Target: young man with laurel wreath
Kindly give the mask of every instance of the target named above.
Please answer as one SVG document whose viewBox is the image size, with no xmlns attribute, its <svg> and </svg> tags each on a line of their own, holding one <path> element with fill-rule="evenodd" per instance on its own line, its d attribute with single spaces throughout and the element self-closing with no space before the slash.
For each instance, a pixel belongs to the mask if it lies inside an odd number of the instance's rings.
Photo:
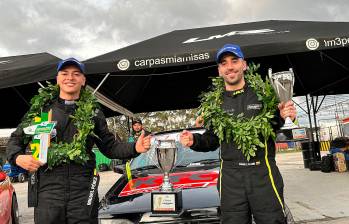
<svg viewBox="0 0 349 224">
<path fill-rule="evenodd" d="M 278 104 L 274 91 L 269 82 L 264 82 L 256 72 L 257 66 L 253 65 L 248 68 L 242 52 L 238 45 L 226 44 L 217 52 L 216 59 L 218 66 L 219 77 L 213 78 L 213 90 L 204 95 L 199 109 L 207 131 L 203 134 L 193 134 L 186 130 L 181 133 L 181 144 L 197 151 L 206 151 L 213 150 L 221 146 L 220 156 L 221 160 L 220 180 L 218 181 L 221 203 L 221 222 L 228 224 L 250 224 L 252 214 L 257 224 L 269 224 L 286 223 L 284 208 L 283 191 L 283 181 L 275 161 L 275 147 L 273 139 L 275 135 L 275 130 L 281 127 L 282 122 L 281 118 L 289 117 L 293 120 L 296 116 L 296 110 L 292 101 Z"/>
<path fill-rule="evenodd" d="M 61 224 L 68 223 L 97 223 L 98 209 L 98 193 L 97 189 L 99 178 L 95 169 L 95 156 L 91 149 L 95 143 L 102 153 L 110 158 L 127 159 L 149 150 L 151 136 L 145 137 L 143 133 L 136 143 L 123 143 L 115 139 L 113 134 L 108 131 L 107 124 L 103 113 L 98 108 L 98 104 L 93 94 L 84 88 L 86 81 L 84 73 L 85 69 L 84 64 L 73 58 L 69 58 L 58 63 L 57 85 L 50 85 L 39 90 L 39 94 L 32 99 L 32 105 L 19 126 L 11 136 L 8 145 L 8 160 L 13 165 L 17 165 L 33 173 L 29 183 L 28 201 L 30 205 L 35 207 L 34 212 L 34 223 L 57 223 Z M 41 112 L 46 112 L 52 110 L 52 121 L 56 122 L 56 132 L 51 137 L 51 144 L 48 150 L 47 164 L 43 164 L 38 160 L 34 159 L 32 155 L 25 155 L 25 149 L 32 137 L 24 133 L 24 129 L 32 124 L 35 117 L 40 117 Z"/>
</svg>

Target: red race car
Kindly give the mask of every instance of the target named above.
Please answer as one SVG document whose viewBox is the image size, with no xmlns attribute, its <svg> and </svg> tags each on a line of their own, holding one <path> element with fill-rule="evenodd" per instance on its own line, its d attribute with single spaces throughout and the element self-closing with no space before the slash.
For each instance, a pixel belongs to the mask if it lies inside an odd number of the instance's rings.
<svg viewBox="0 0 349 224">
<path fill-rule="evenodd" d="M 18 224 L 19 222 L 19 216 L 18 205 L 15 190 L 11 183 L 10 179 L 6 174 L 6 173 L 2 171 L 1 166 L 0 167 L 0 224 Z"/>
</svg>

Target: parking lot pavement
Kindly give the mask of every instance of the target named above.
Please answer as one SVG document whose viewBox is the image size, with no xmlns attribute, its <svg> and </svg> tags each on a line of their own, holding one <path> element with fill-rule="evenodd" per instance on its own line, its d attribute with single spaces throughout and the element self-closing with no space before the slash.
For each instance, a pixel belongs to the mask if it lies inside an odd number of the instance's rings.
<svg viewBox="0 0 349 224">
<path fill-rule="evenodd" d="M 284 179 L 285 189 L 285 201 L 290 209 L 295 219 L 299 223 L 307 223 L 312 220 L 317 220 L 309 223 L 326 223 L 330 224 L 339 223 L 337 224 L 349 223 L 349 186 L 349 172 L 341 173 L 336 172 L 326 173 L 319 171 L 311 171 L 308 169 L 304 169 L 302 154 L 298 152 L 296 153 L 283 153 L 277 154 L 277 162 Z"/>
<path fill-rule="evenodd" d="M 285 200 L 295 219 L 298 224 L 349 224 L 349 172 L 343 173 L 331 172 L 333 173 L 323 173 L 319 171 L 309 171 L 309 169 L 304 169 L 302 155 L 299 151 L 295 153 L 281 153 L 277 154 L 277 160 L 279 167 L 284 179 L 285 189 Z M 13 183 L 17 193 L 20 212 L 20 223 L 29 224 L 33 224 L 33 208 L 27 208 L 27 182 L 23 183 Z M 120 175 L 110 171 L 100 173 L 101 178 L 99 188 L 100 199 L 116 181 Z"/>
<path fill-rule="evenodd" d="M 342 218 L 327 218 L 318 220 L 308 221 L 300 221 L 296 223 L 298 224 L 348 224 L 349 222 L 349 217 L 346 217 Z"/>
</svg>

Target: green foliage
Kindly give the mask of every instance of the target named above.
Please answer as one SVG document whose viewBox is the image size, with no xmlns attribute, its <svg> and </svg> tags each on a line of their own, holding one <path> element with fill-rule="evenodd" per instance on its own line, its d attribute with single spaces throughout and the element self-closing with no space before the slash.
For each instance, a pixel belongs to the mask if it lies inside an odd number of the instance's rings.
<svg viewBox="0 0 349 224">
<path fill-rule="evenodd" d="M 31 106 L 20 125 L 23 129 L 24 128 L 31 125 L 34 120 L 35 117 L 40 115 L 44 106 L 45 106 L 55 98 L 57 98 L 59 93 L 59 89 L 58 85 L 52 85 L 51 83 L 47 82 L 48 87 L 38 89 L 39 94 L 35 95 L 31 100 Z"/>
<path fill-rule="evenodd" d="M 73 137 L 73 141 L 70 143 L 62 142 L 56 143 L 52 142 L 48 150 L 48 165 L 50 169 L 63 163 L 68 163 L 71 161 L 82 164 L 86 163 L 90 158 L 86 151 L 86 140 L 89 135 L 94 135 L 93 131 L 94 127 L 93 117 L 95 116 L 96 110 L 98 107 L 97 101 L 93 94 L 89 90 L 82 89 L 80 93 L 80 99 L 76 102 L 77 106 L 75 113 L 71 117 L 72 120 L 77 129 L 77 133 Z M 59 94 L 59 87 L 48 82 L 48 86 L 44 88 L 39 88 L 39 94 L 33 97 L 31 101 L 31 108 L 30 108 L 21 124 L 23 128 L 31 125 L 35 117 L 40 115 L 43 108 L 51 103 L 53 99 L 57 98 Z"/>
<path fill-rule="evenodd" d="M 236 116 L 231 116 L 223 110 L 221 106 L 223 102 L 223 94 L 225 90 L 224 80 L 220 77 L 216 77 L 212 78 L 213 90 L 202 95 L 201 104 L 199 108 L 199 113 L 202 114 L 207 128 L 212 128 L 214 132 L 222 143 L 224 141 L 228 142 L 233 140 L 246 158 L 248 160 L 256 155 L 255 153 L 258 148 L 265 147 L 263 141 L 265 139 L 271 137 L 275 138 L 275 134 L 273 130 L 270 122 L 273 117 L 276 110 L 278 101 L 272 86 L 268 80 L 264 81 L 258 73 L 256 72 L 259 66 L 254 64 L 250 64 L 245 76 L 245 80 L 257 95 L 259 101 L 263 102 L 263 108 L 259 115 L 249 118 L 245 118 L 242 113 Z"/>
</svg>

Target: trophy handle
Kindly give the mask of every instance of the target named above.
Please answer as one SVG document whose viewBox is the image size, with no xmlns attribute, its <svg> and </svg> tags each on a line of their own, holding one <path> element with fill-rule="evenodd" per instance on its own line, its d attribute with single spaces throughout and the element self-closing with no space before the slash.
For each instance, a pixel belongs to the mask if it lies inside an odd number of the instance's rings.
<svg viewBox="0 0 349 224">
<path fill-rule="evenodd" d="M 268 71 L 269 80 L 272 81 L 272 68 L 269 68 Z"/>
<path fill-rule="evenodd" d="M 293 75 L 292 84 L 294 87 L 295 80 L 295 76 L 292 68 L 289 68 L 289 70 Z"/>
</svg>

